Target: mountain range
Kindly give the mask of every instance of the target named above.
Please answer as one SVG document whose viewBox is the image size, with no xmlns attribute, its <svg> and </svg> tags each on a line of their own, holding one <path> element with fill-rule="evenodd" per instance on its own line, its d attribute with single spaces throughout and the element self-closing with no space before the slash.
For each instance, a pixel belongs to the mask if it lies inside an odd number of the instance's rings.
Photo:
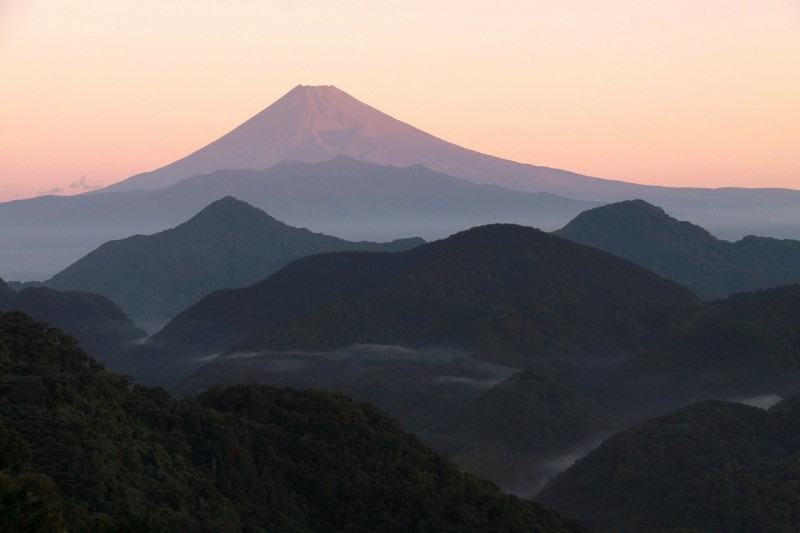
<svg viewBox="0 0 800 533">
<path fill-rule="evenodd" d="M 370 405 L 323 391 L 302 391 L 254 385 L 212 390 L 193 400 L 177 401 L 159 389 L 131 385 L 128 378 L 111 372 L 73 345 L 66 335 L 19 312 L 0 312 L 0 515 L 0 529 L 7 531 L 404 531 L 424 528 L 433 531 L 507 531 L 578 532 L 584 529 L 536 503 L 503 494 L 494 485 L 465 474 L 413 436 L 402 432 L 395 421 Z"/>
<path fill-rule="evenodd" d="M 713 189 L 648 186 L 584 176 L 563 170 L 513 162 L 460 147 L 421 131 L 389 116 L 332 86 L 299 86 L 224 136 L 180 160 L 159 169 L 132 177 L 106 189 L 112 191 L 163 188 L 194 175 L 224 169 L 264 169 L 282 161 L 320 162 L 342 155 L 374 164 L 404 167 L 422 165 L 430 169 L 478 183 L 492 184 L 527 192 L 544 192 L 584 201 L 611 202 L 640 198 L 663 206 L 676 216 L 698 223 L 727 238 L 753 233 L 772 236 L 788 237 L 800 234 L 800 191 L 784 189 Z"/>
<path fill-rule="evenodd" d="M 349 252 L 322 254 L 297 260 L 265 280 L 245 288 L 214 292 L 176 316 L 142 348 L 173 347 L 194 358 L 219 351 L 330 350 L 354 344 L 383 344 L 419 348 L 443 347 L 476 351 L 488 359 L 516 364 L 529 364 L 534 358 L 553 353 L 584 354 L 634 349 L 658 333 L 674 310 L 697 304 L 692 292 L 615 256 L 525 227 L 510 225 L 489 225 L 473 229 L 399 253 Z"/>
<path fill-rule="evenodd" d="M 219 289 L 243 287 L 264 279 L 292 260 L 321 252 L 347 250 L 401 251 L 425 242 L 421 239 L 406 239 L 384 244 L 365 242 L 352 242 L 284 224 L 260 210 L 232 197 L 226 197 L 210 204 L 188 221 L 173 228 L 150 236 L 139 235 L 104 244 L 46 281 L 43 285 L 60 290 L 79 290 L 101 294 L 110 298 L 138 323 L 143 325 L 162 324 L 207 294 Z"/>
<path fill-rule="evenodd" d="M 478 224 L 494 222 L 512 222 L 557 229 L 579 213 L 598 204 L 561 198 L 548 194 L 525 193 L 487 185 L 479 185 L 416 166 L 405 168 L 388 167 L 365 163 L 344 157 L 321 163 L 282 163 L 266 170 L 223 170 L 190 178 L 165 189 L 84 195 L 72 197 L 44 197 L 0 204 L 0 261 L 4 268 L 46 279 L 107 241 L 125 238 L 133 234 L 152 234 L 180 224 L 214 201 L 230 195 L 244 200 L 289 224 L 354 240 L 390 240 L 418 235 L 428 239 L 442 237 Z"/>
<path fill-rule="evenodd" d="M 434 137 L 374 109 L 334 87 L 296 87 L 279 100 L 213 143 L 167 166 L 78 197 L 43 197 L 0 204 L 0 274 L 7 279 L 46 279 L 106 241 L 140 233 L 149 234 L 175 226 L 211 202 L 228 195 L 243 198 L 289 224 L 356 240 L 386 240 L 417 235 L 428 239 L 439 238 L 475 225 L 497 222 L 514 222 L 552 230 L 561 227 L 579 212 L 602 203 L 641 198 L 664 207 L 671 215 L 700 224 L 721 238 L 739 238 L 748 234 L 795 238 L 800 232 L 800 191 L 781 189 L 715 189 L 654 187 L 588 177 L 561 170 L 516 163 L 465 149 Z M 368 170 L 323 166 L 340 155 L 369 164 Z M 253 179 L 257 172 L 270 169 L 269 179 Z M 400 183 L 387 198 L 387 181 Z M 296 174 L 309 173 L 306 183 Z M 389 166 L 406 170 L 377 170 Z M 291 161 L 304 166 L 292 169 Z M 274 201 L 255 201 L 256 196 Z"/>
<path fill-rule="evenodd" d="M 700 304 L 689 290 L 613 255 L 529 228 L 512 225 L 487 225 L 402 252 L 335 252 L 297 259 L 265 280 L 248 287 L 214 292 L 179 314 L 155 335 L 108 364 L 144 383 L 166 386 L 179 395 L 196 395 L 214 384 L 228 385 L 255 380 L 276 385 L 337 390 L 381 406 L 436 448 L 459 461 L 463 466 L 510 487 L 523 469 L 539 483 L 552 473 L 537 470 L 541 458 L 617 427 L 576 385 L 613 369 L 622 354 L 630 354 L 668 333 L 669 323 Z M 556 391 L 547 414 L 529 415 L 528 424 L 488 439 L 492 420 L 489 411 L 513 413 L 516 399 L 547 396 Z M 553 419 L 573 421 L 558 429 L 545 427 Z M 532 414 L 545 404 L 535 402 L 529 406 Z M 528 368 L 532 374 L 515 375 L 520 368 Z M 480 426 L 462 422 L 468 419 L 480 421 Z"/>
</svg>

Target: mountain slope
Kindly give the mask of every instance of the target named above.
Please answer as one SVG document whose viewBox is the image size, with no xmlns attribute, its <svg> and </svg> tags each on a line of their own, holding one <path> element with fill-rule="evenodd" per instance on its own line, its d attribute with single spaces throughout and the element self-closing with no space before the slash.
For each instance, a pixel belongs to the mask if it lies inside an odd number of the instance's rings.
<svg viewBox="0 0 800 533">
<path fill-rule="evenodd" d="M 791 285 L 750 293 L 736 294 L 726 299 L 707 304 L 674 324 L 671 334 L 641 351 L 620 366 L 612 378 L 599 384 L 600 396 L 605 398 L 605 406 L 612 411 L 630 413 L 634 419 L 703 399 L 720 399 L 792 394 L 800 390 L 800 285 Z"/>
<path fill-rule="evenodd" d="M 13 297 L 15 291 L 0 277 L 0 307 L 4 307 L 9 300 Z"/>
<path fill-rule="evenodd" d="M 145 333 L 130 320 L 120 308 L 104 296 L 80 291 L 57 291 L 43 287 L 28 287 L 16 292 L 12 291 L 4 302 L 0 297 L 0 310 L 21 310 L 68 333 L 77 339 L 82 349 L 93 356 L 105 360 L 113 359 L 121 352 L 129 348 L 135 341 L 144 337 Z"/>
<path fill-rule="evenodd" d="M 383 244 L 364 242 L 352 242 L 286 225 L 244 202 L 231 197 L 226 197 L 211 204 L 188 221 L 174 228 L 149 236 L 140 235 L 117 241 L 108 242 L 45 282 L 47 287 L 89 291 L 105 295 L 115 301 L 131 316 L 143 324 L 164 322 L 205 295 L 215 290 L 245 286 L 265 278 L 290 261 L 306 255 L 323 252 L 354 249 L 394 251 L 406 249 L 424 242 L 420 239 L 409 239 Z"/>
<path fill-rule="evenodd" d="M 241 347 L 245 349 L 330 349 L 354 343 L 397 344 L 410 347 L 447 346 L 460 347 L 499 357 L 536 353 L 594 353 L 630 349 L 653 335 L 673 309 L 694 303 L 694 296 L 685 288 L 662 279 L 626 261 L 529 228 L 510 225 L 491 225 L 474 228 L 402 254 L 413 258 L 401 272 L 384 283 L 347 298 L 334 299 L 313 308 L 290 321 L 272 325 Z"/>
<path fill-rule="evenodd" d="M 800 200 L 800 191 L 778 190 L 747 191 L 741 190 L 680 189 L 640 185 L 584 176 L 563 170 L 518 163 L 463 148 L 435 137 L 385 114 L 333 86 L 305 86 L 299 85 L 271 105 L 224 136 L 180 160 L 159 169 L 138 175 L 104 189 L 110 191 L 163 188 L 199 173 L 207 173 L 222 169 L 265 169 L 280 161 L 294 160 L 306 162 L 326 161 L 337 155 L 345 155 L 365 162 L 402 167 L 419 165 L 478 183 L 493 184 L 530 192 L 545 192 L 590 201 L 617 201 L 639 197 L 670 205 L 701 200 L 709 203 L 714 197 L 746 202 L 755 199 L 760 206 L 789 204 L 796 206 Z"/>
<path fill-rule="evenodd" d="M 410 347 L 443 346 L 477 351 L 490 359 L 521 364 L 548 354 L 583 353 L 599 354 L 620 350 L 631 350 L 660 332 L 675 309 L 696 305 L 695 297 L 688 290 L 614 256 L 528 228 L 510 225 L 491 225 L 464 231 L 449 238 L 395 254 L 356 252 L 328 254 L 297 260 L 262 282 L 243 289 L 215 292 L 180 314 L 140 349 L 168 350 L 171 358 L 202 357 L 236 345 L 247 351 L 294 349 L 327 350 L 357 343 L 395 344 Z"/>
<path fill-rule="evenodd" d="M 288 224 L 354 240 L 388 240 L 417 235 L 427 238 L 440 238 L 475 225 L 494 222 L 514 222 L 552 230 L 561 227 L 580 212 L 599 205 L 595 202 L 581 202 L 546 194 L 523 193 L 495 186 L 479 185 L 418 166 L 401 168 L 364 163 L 342 156 L 323 163 L 282 163 L 265 170 L 224 170 L 194 177 L 162 190 L 91 194 L 67 197 L 43 197 L 0 204 L 0 274 L 7 279 L 46 279 L 109 240 L 117 240 L 135 234 L 152 234 L 182 223 L 211 203 L 226 196 L 241 198 Z"/>
<path fill-rule="evenodd" d="M 542 192 L 569 187 L 576 192 L 598 180 L 559 170 L 518 164 L 462 148 L 437 138 L 389 116 L 361 102 L 334 86 L 305 86 L 299 85 L 274 103 L 224 136 L 180 160 L 159 169 L 135 176 L 104 189 L 110 191 L 163 188 L 193 175 L 223 169 L 266 169 L 280 161 L 293 160 L 308 162 L 326 161 L 337 155 L 344 155 L 367 162 L 401 167 L 423 165 L 436 170 L 480 182 L 501 184 L 486 178 L 512 175 L 520 185 L 526 181 L 536 181 L 531 190 Z"/>
<path fill-rule="evenodd" d="M 793 531 L 800 528 L 800 494 L 797 489 L 800 472 L 800 446 L 798 398 L 774 406 L 768 413 L 750 406 L 718 402 L 707 402 L 690 406 L 613 436 L 554 480 L 540 495 L 543 501 L 601 531 L 726 531 L 733 532 L 772 531 Z"/>
<path fill-rule="evenodd" d="M 110 372 L 76 348 L 69 338 L 20 313 L 1 313 L 0 318 L 0 468 L 0 522 L 8 531 L 30 529 L 33 522 L 41 530 L 110 531 L 378 531 L 577 531 L 581 529 L 539 505 L 502 494 L 494 485 L 464 474 L 411 435 L 403 433 L 392 419 L 368 404 L 358 404 L 342 396 L 320 391 L 301 391 L 252 385 L 211 391 L 194 400 L 175 401 L 162 390 L 133 386 L 123 377 Z M 38 512 L 21 516 L 22 509 Z"/>
<path fill-rule="evenodd" d="M 735 292 L 747 292 L 800 281 L 800 241 L 775 239 L 751 236 L 734 243 L 718 239 L 702 228 L 688 222 L 681 222 L 671 217 L 662 209 L 640 200 L 632 200 L 599 207 L 583 212 L 563 228 L 553 233 L 566 238 L 601 249 L 635 262 L 661 275 L 674 280 L 690 288 L 699 296 L 705 299 L 721 298 Z"/>
<path fill-rule="evenodd" d="M 496 222 L 509 222 L 554 229 L 566 223 L 567 219 L 587 209 L 598 206 L 597 202 L 578 201 L 545 193 L 527 193 L 490 185 L 480 185 L 417 165 L 405 167 L 385 166 L 362 162 L 346 156 L 338 156 L 322 163 L 282 162 L 264 171 L 242 170 L 223 170 L 192 177 L 160 191 L 177 203 L 194 196 L 217 197 L 228 194 L 243 198 L 282 220 L 343 235 L 373 239 L 380 235 L 398 236 L 398 231 L 430 238 L 440 238 L 472 226 Z"/>
</svg>

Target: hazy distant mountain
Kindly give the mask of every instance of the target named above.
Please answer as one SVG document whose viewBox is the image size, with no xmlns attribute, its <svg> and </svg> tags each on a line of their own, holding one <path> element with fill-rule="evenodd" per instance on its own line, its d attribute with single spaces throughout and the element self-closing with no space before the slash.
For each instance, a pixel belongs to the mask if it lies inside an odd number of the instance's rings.
<svg viewBox="0 0 800 533">
<path fill-rule="evenodd" d="M 797 489 L 800 446 L 800 396 L 779 403 L 767 411 L 745 405 L 721 402 L 706 402 L 684 408 L 613 436 L 561 474 L 537 498 L 598 531 L 722 531 L 731 532 L 774 531 L 795 531 L 800 529 L 800 493 Z"/>
<path fill-rule="evenodd" d="M 305 86 L 299 85 L 268 107 L 224 136 L 182 159 L 156 170 L 137 175 L 109 187 L 103 191 L 117 191 L 163 188 L 196 174 L 207 173 L 222 169 L 266 169 L 281 161 L 323 162 L 339 155 L 345 155 L 365 162 L 402 167 L 421 165 L 452 175 L 486 183 L 501 184 L 509 172 L 528 190 L 539 192 L 572 189 L 577 193 L 586 193 L 583 188 L 590 185 L 595 179 L 560 170 L 519 164 L 468 150 L 437 138 L 381 112 L 333 86 Z"/>
<path fill-rule="evenodd" d="M 554 227 L 569 214 L 573 216 L 599 204 L 595 202 L 581 202 L 545 193 L 526 193 L 489 185 L 479 185 L 418 166 L 402 168 L 365 163 L 345 156 L 340 156 L 322 163 L 282 162 L 265 171 L 226 170 L 195 176 L 161 191 L 162 196 L 174 198 L 176 203 L 188 198 L 200 196 L 211 198 L 228 194 L 243 198 L 281 219 L 293 224 L 325 229 L 325 231 L 354 238 L 382 239 L 419 234 L 426 238 L 440 238 L 476 225 L 497 222 L 511 222 L 545 228 Z"/>
<path fill-rule="evenodd" d="M 103 296 L 80 291 L 57 291 L 43 287 L 30 287 L 14 292 L 9 293 L 3 289 L 0 282 L 0 310 L 21 310 L 41 321 L 46 322 L 74 336 L 86 352 L 102 360 L 112 359 L 120 352 L 130 347 L 136 340 L 144 337 L 146 333 L 137 327 L 114 302 Z"/>
<path fill-rule="evenodd" d="M 121 240 L 108 242 L 45 282 L 46 286 L 58 289 L 82 290 L 105 295 L 115 302 L 140 324 L 163 323 L 210 292 L 220 289 L 242 287 L 264 279 L 295 258 L 322 252 L 348 250 L 399 251 L 424 243 L 423 239 L 405 239 L 388 243 L 352 242 L 286 225 L 247 203 L 230 196 L 212 203 L 188 221 L 174 228 L 149 236 L 138 235 Z"/>
<path fill-rule="evenodd" d="M 735 243 L 718 239 L 702 228 L 688 222 L 681 222 L 671 217 L 662 209 L 640 200 L 633 200 L 603 206 L 583 212 L 563 228 L 553 233 L 563 237 L 604 250 L 637 263 L 661 275 L 674 280 L 690 288 L 699 296 L 706 299 L 721 298 L 735 292 L 747 292 L 784 284 L 800 282 L 800 241 L 749 236 Z"/>
<path fill-rule="evenodd" d="M 265 169 L 278 162 L 289 160 L 308 162 L 325 161 L 337 155 L 344 155 L 367 162 L 404 167 L 418 165 L 479 183 L 493 184 L 530 192 L 547 192 L 576 199 L 605 202 L 641 198 L 665 207 L 674 214 L 702 225 L 724 238 L 736 238 L 749 234 L 789 237 L 800 236 L 800 191 L 783 189 L 712 189 L 647 186 L 584 176 L 567 171 L 518 163 L 469 150 L 437 138 L 389 116 L 361 102 L 333 86 L 297 86 L 283 97 L 226 135 L 180 160 L 156 170 L 138 175 L 103 190 L 110 191 L 163 188 L 199 173 L 208 173 L 222 169 Z"/>
<path fill-rule="evenodd" d="M 221 171 L 194 177 L 166 189 L 63 197 L 44 197 L 0 204 L 0 269 L 5 279 L 13 279 L 8 272 L 24 279 L 46 279 L 107 241 L 124 238 L 136 233 L 151 234 L 180 224 L 212 202 L 226 196 L 241 198 L 289 224 L 353 240 L 388 240 L 416 235 L 426 238 L 440 238 L 475 225 L 496 222 L 514 222 L 553 230 L 561 227 L 581 211 L 599 205 L 542 194 L 523 193 L 494 186 L 479 185 L 419 167 L 399 168 L 368 164 L 345 157 L 322 163 L 282 163 L 264 171 Z"/>
<path fill-rule="evenodd" d="M 174 226 L 213 201 L 227 195 L 243 198 L 287 223 L 355 240 L 387 240 L 416 234 L 431 240 L 477 225 L 498 222 L 512 222 L 554 231 L 581 211 L 605 202 L 641 198 L 662 206 L 674 216 L 702 225 L 720 238 L 737 239 L 750 234 L 787 238 L 800 237 L 800 191 L 781 189 L 713 189 L 654 187 L 587 177 L 565 171 L 517 163 L 468 150 L 436 138 L 388 116 L 333 87 L 298 87 L 244 124 L 204 148 L 161 169 L 138 175 L 99 191 L 75 197 L 43 197 L 0 204 L 0 274 L 7 279 L 45 279 L 108 240 L 119 239 L 137 233 L 149 234 Z M 321 163 L 340 155 L 383 166 L 392 165 L 406 170 L 377 171 L 381 166 L 360 168 L 340 160 L 328 167 Z M 511 192 L 453 181 L 453 177 L 530 193 L 549 193 L 558 196 L 513 196 Z M 285 168 L 289 161 L 322 164 Z M 236 190 L 239 185 L 256 194 L 259 201 Z M 293 184 L 290 180 L 304 181 L 297 174 L 309 173 L 303 183 Z M 325 181 L 328 172 L 337 176 L 331 184 Z M 271 173 L 259 177 L 258 173 L 269 168 Z"/>
</svg>

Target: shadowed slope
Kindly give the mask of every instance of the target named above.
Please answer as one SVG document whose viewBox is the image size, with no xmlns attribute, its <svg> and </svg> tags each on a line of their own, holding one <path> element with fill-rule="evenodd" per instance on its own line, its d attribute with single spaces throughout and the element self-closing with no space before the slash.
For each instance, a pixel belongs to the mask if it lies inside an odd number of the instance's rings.
<svg viewBox="0 0 800 533">
<path fill-rule="evenodd" d="M 707 299 L 724 297 L 735 292 L 747 292 L 800 281 L 800 241 L 749 236 L 734 243 L 718 239 L 699 226 L 672 218 L 660 208 L 638 199 L 599 207 L 582 213 L 555 234 L 585 244 L 596 247 L 632 261 L 688 287 L 701 297 Z"/>
<path fill-rule="evenodd" d="M 420 239 L 408 239 L 385 244 L 349 241 L 286 225 L 260 210 L 232 197 L 226 197 L 211 204 L 188 221 L 172 229 L 149 236 L 140 235 L 117 241 L 108 242 L 45 282 L 47 286 L 60 289 L 79 289 L 106 295 L 142 324 L 164 322 L 205 295 L 215 290 L 245 286 L 267 277 L 292 260 L 311 254 L 329 251 L 356 249 L 393 251 L 406 249 L 424 242 Z"/>
</svg>

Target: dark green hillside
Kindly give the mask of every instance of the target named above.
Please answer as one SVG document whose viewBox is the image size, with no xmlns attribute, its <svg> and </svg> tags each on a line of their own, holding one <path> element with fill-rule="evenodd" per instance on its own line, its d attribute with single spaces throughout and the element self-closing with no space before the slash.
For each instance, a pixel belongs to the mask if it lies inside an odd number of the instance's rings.
<svg viewBox="0 0 800 533">
<path fill-rule="evenodd" d="M 676 281 L 690 288 L 701 298 L 710 299 L 725 297 L 733 293 L 751 291 L 800 281 L 800 241 L 749 236 L 735 243 L 718 239 L 699 226 L 674 219 L 661 209 L 642 200 L 632 200 L 606 205 L 583 212 L 555 234 L 571 240 L 598 248 L 635 262 L 663 276 Z"/>
<path fill-rule="evenodd" d="M 7 530 L 66 528 L 73 531 L 239 531 L 573 531 L 578 530 L 539 505 L 502 494 L 493 485 L 463 474 L 412 436 L 400 432 L 397 423 L 368 404 L 358 404 L 342 396 L 320 391 L 302 391 L 253 385 L 211 390 L 195 400 L 175 401 L 162 390 L 129 385 L 126 379 L 110 372 L 77 349 L 73 339 L 18 312 L 0 313 L 0 524 Z"/>
<path fill-rule="evenodd" d="M 352 242 L 284 224 L 260 210 L 232 197 L 227 197 L 212 203 L 188 221 L 174 228 L 149 236 L 140 235 L 105 243 L 46 282 L 47 286 L 58 289 L 83 290 L 105 295 L 113 300 L 139 323 L 161 324 L 212 291 L 249 285 L 265 278 L 292 260 L 315 253 L 343 250 L 367 250 L 400 251 L 422 244 L 422 239 L 405 239 L 384 244 L 365 242 Z"/>
<path fill-rule="evenodd" d="M 503 442 L 516 451 L 534 453 L 556 449 L 570 443 L 611 431 L 613 426 L 605 414 L 587 400 L 577 396 L 564 386 L 534 370 L 522 370 L 483 393 L 454 419 L 454 423 L 446 429 L 465 435 L 472 442 Z"/>
<path fill-rule="evenodd" d="M 607 397 L 612 410 L 632 409 L 641 413 L 651 413 L 655 410 L 670 408 L 699 399 L 740 397 L 774 393 L 782 394 L 800 389 L 800 285 L 791 285 L 753 293 L 737 294 L 727 299 L 708 304 L 678 324 L 671 335 L 642 351 L 622 366 L 611 381 L 601 386 L 601 394 Z M 629 398 L 638 398 L 632 403 Z"/>
<path fill-rule="evenodd" d="M 0 309 L 18 309 L 54 326 L 68 332 L 79 340 L 81 348 L 96 357 L 106 359 L 114 359 L 116 355 L 130 347 L 134 341 L 145 336 L 145 332 L 138 328 L 114 303 L 104 296 L 78 291 L 57 291 L 43 287 L 29 287 L 13 293 L 3 303 L 0 295 Z"/>
<path fill-rule="evenodd" d="M 7 302 L 13 297 L 15 291 L 3 280 L 0 277 L 0 308 L 7 306 Z"/>
<path fill-rule="evenodd" d="M 436 346 L 474 350 L 485 358 L 506 364 L 529 365 L 536 357 L 548 354 L 582 353 L 599 354 L 634 350 L 651 339 L 661 336 L 675 313 L 698 303 L 689 290 L 617 257 L 529 228 L 511 225 L 482 226 L 405 252 L 391 254 L 352 252 L 324 254 L 295 261 L 266 280 L 246 288 L 214 292 L 179 315 L 145 345 L 128 354 L 130 366 L 119 369 L 151 383 L 169 384 L 195 370 L 205 357 L 235 348 L 248 351 L 293 349 L 328 350 L 354 344 L 384 344 L 426 348 Z"/>
<path fill-rule="evenodd" d="M 441 428 L 443 434 L 438 438 L 444 450 L 467 468 L 485 468 L 485 464 L 502 463 L 495 467 L 503 473 L 493 472 L 494 478 L 510 483 L 523 477 L 519 470 L 524 464 L 535 465 L 544 457 L 562 452 L 574 445 L 612 432 L 616 428 L 604 412 L 587 400 L 576 395 L 573 391 L 537 371 L 523 370 L 484 392 Z"/>
<path fill-rule="evenodd" d="M 446 346 L 470 349 L 499 360 L 525 363 L 532 354 L 561 353 L 590 353 L 631 350 L 662 333 L 671 316 L 678 309 L 695 303 L 695 297 L 686 289 L 616 257 L 532 229 L 513 225 L 491 225 L 475 228 L 398 255 L 393 267 L 397 273 L 381 284 L 347 297 L 333 298 L 302 313 L 296 319 L 266 327 L 260 334 L 239 348 L 247 350 L 300 348 L 326 350 L 356 343 L 392 344 L 415 347 Z M 217 316 L 225 315 L 224 309 L 217 309 Z M 407 263 L 401 270 L 394 266 Z"/>
<path fill-rule="evenodd" d="M 757 408 L 722 402 L 705 402 L 685 408 L 614 436 L 559 476 L 540 495 L 543 501 L 601 531 L 629 532 L 652 531 L 764 532 L 793 531 L 800 529 L 800 436 L 798 399 L 794 398 L 765 412 Z"/>
</svg>

